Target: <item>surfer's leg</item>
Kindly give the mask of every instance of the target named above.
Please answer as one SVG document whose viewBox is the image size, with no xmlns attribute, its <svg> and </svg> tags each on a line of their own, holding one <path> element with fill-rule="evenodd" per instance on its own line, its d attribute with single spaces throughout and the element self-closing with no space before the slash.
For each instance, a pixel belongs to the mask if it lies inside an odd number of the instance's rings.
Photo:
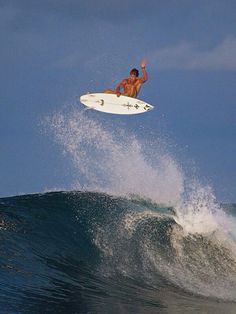
<svg viewBox="0 0 236 314">
<path fill-rule="evenodd" d="M 114 90 L 110 89 L 106 89 L 102 91 L 103 93 L 116 94 L 116 92 Z"/>
<path fill-rule="evenodd" d="M 101 92 L 103 93 L 112 94 L 116 94 L 118 93 L 114 90 L 110 89 L 106 89 Z M 125 93 L 120 93 L 120 95 L 125 95 Z"/>
</svg>

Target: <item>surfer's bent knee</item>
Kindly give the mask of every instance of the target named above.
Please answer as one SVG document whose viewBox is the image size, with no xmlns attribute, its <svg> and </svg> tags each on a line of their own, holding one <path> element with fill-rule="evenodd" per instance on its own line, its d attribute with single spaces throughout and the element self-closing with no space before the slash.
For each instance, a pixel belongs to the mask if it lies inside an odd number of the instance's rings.
<svg viewBox="0 0 236 314">
<path fill-rule="evenodd" d="M 110 89 L 106 89 L 102 91 L 102 93 L 115 94 L 116 92 L 114 90 Z"/>
</svg>

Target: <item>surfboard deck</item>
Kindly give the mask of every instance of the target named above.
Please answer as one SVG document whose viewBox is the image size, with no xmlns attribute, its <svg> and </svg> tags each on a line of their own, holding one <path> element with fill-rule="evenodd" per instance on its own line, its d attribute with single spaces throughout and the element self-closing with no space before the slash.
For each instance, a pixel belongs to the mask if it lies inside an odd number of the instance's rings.
<svg viewBox="0 0 236 314">
<path fill-rule="evenodd" d="M 116 94 L 100 93 L 88 93 L 80 96 L 80 102 L 86 106 L 92 109 L 103 112 L 114 114 L 134 114 L 143 113 L 151 110 L 155 107 L 139 99 L 125 96 L 122 95 L 118 97 Z"/>
</svg>

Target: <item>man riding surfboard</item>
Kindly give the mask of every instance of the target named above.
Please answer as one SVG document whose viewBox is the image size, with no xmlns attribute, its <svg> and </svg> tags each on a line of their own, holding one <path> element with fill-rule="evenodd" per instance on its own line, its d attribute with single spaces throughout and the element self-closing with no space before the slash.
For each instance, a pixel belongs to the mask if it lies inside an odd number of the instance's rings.
<svg viewBox="0 0 236 314">
<path fill-rule="evenodd" d="M 119 97 L 121 95 L 132 97 L 136 98 L 140 89 L 142 84 L 147 80 L 147 73 L 145 69 L 146 62 L 143 58 L 140 63 L 140 66 L 142 71 L 142 75 L 143 76 L 139 77 L 139 71 L 135 68 L 131 70 L 129 76 L 126 78 L 122 79 L 118 85 L 117 86 L 115 90 L 109 89 L 104 90 L 103 93 L 108 93 L 115 94 Z M 121 92 L 121 89 L 123 89 L 123 92 Z"/>
</svg>

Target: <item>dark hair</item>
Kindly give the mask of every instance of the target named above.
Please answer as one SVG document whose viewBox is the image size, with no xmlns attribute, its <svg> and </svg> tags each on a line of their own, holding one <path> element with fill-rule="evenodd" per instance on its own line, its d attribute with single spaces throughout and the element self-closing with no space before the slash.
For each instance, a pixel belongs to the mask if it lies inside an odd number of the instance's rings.
<svg viewBox="0 0 236 314">
<path fill-rule="evenodd" d="M 130 71 L 130 75 L 133 74 L 137 77 L 139 76 L 139 71 L 135 68 L 134 68 Z"/>
</svg>

